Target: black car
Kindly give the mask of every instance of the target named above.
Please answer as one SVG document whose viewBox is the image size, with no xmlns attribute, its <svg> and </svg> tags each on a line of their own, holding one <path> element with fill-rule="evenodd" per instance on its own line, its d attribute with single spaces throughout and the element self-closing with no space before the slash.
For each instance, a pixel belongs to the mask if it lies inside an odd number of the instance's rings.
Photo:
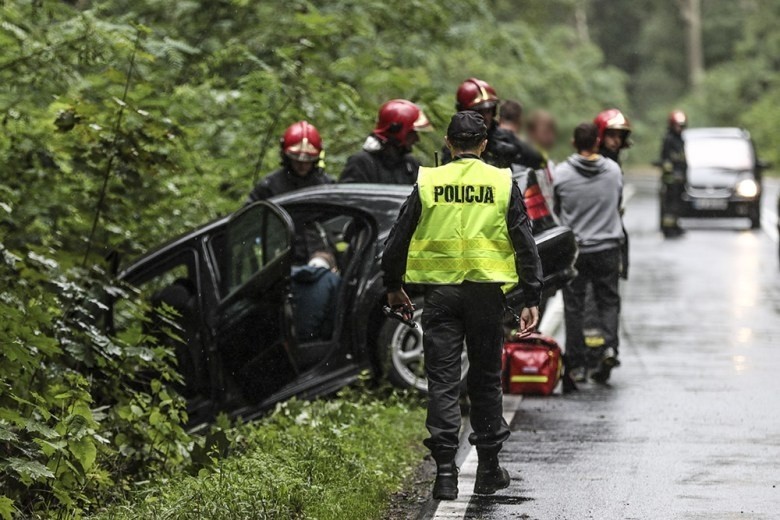
<svg viewBox="0 0 780 520">
<path fill-rule="evenodd" d="M 191 423 L 207 422 L 219 410 L 251 419 L 278 402 L 294 396 L 307 398 L 331 393 L 352 382 L 366 369 L 389 378 L 392 383 L 425 391 L 421 333 L 383 315 L 382 308 L 385 296 L 380 268 L 383 245 L 400 208 L 409 193 L 409 188 L 369 185 L 333 185 L 299 191 L 254 204 L 172 240 L 131 263 L 120 274 L 120 278 L 136 288 L 155 306 L 162 301 L 177 310 L 180 340 L 175 347 L 180 371 L 186 380 L 182 392 L 188 400 Z M 294 294 L 291 288 L 291 271 L 295 264 L 305 263 L 310 253 L 325 248 L 335 253 L 341 280 L 337 303 L 332 310 L 335 321 L 329 336 L 302 343 L 296 338 Z M 544 268 L 546 295 L 550 295 L 572 279 L 577 247 L 570 229 L 555 226 L 535 236 Z M 119 299 L 110 304 L 109 322 L 114 334 L 130 327 L 150 326 L 136 324 L 123 308 L 127 301 Z M 522 304 L 522 292 L 517 290 L 508 294 L 508 302 L 517 308 Z M 420 293 L 411 292 L 420 302 Z"/>
<path fill-rule="evenodd" d="M 749 219 L 753 229 L 759 228 L 761 224 L 760 202 L 762 190 L 761 173 L 768 165 L 758 159 L 753 141 L 747 131 L 737 128 L 697 128 L 685 130 L 683 134 L 687 164 L 687 184 L 683 196 L 682 217 L 744 217 Z"/>
</svg>

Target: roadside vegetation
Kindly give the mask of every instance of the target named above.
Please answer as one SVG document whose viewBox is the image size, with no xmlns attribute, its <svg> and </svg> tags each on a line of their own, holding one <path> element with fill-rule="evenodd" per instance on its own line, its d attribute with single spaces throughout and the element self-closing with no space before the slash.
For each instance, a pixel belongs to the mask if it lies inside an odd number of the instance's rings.
<svg viewBox="0 0 780 520">
<path fill-rule="evenodd" d="M 264 420 L 227 430 L 227 436 L 220 440 L 212 433 L 212 449 L 207 462 L 196 474 L 166 477 L 141 486 L 126 503 L 114 506 L 96 519 L 178 519 L 313 518 L 328 520 L 381 518 L 388 498 L 422 459 L 424 411 L 418 399 L 393 395 L 385 400 L 348 389 L 335 400 L 310 402 L 292 401 L 278 406 L 273 415 Z M 220 443 L 231 446 L 232 454 L 226 458 L 219 458 Z"/>
</svg>

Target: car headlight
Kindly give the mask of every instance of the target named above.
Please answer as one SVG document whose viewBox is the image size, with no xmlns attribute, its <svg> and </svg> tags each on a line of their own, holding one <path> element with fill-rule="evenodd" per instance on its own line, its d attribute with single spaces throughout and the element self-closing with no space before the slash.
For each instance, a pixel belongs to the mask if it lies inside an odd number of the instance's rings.
<svg viewBox="0 0 780 520">
<path fill-rule="evenodd" d="M 747 198 L 751 198 L 755 197 L 758 193 L 758 186 L 756 182 L 752 179 L 743 179 L 737 183 L 736 188 L 736 193 L 741 197 Z"/>
</svg>

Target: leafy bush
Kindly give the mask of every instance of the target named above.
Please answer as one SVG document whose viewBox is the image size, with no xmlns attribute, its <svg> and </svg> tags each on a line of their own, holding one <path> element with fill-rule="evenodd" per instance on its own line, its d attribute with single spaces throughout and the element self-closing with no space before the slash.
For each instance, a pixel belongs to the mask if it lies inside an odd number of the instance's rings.
<svg viewBox="0 0 780 520">
<path fill-rule="evenodd" d="M 22 258 L 0 246 L 0 286 L 15 288 L 0 295 L 0 335 L 3 339 L 0 363 L 0 516 L 9 520 L 14 510 L 29 518 L 64 509 L 75 515 L 106 498 L 131 488 L 133 480 L 177 468 L 187 462 L 191 441 L 181 426 L 186 419 L 183 401 L 166 389 L 164 384 L 178 380 L 169 352 L 145 340 L 130 343 L 104 335 L 94 323 L 93 315 L 103 304 L 92 292 L 93 285 L 107 286 L 110 292 L 124 292 L 123 288 L 111 287 L 99 273 L 86 274 L 75 270 L 63 274 L 54 260 L 32 251 Z M 143 374 L 153 377 L 144 383 Z"/>
<path fill-rule="evenodd" d="M 97 517 L 109 519 L 165 518 L 189 519 L 296 518 L 338 519 L 351 518 L 369 519 L 380 517 L 389 495 L 399 487 L 404 477 L 410 473 L 422 455 L 421 441 L 424 436 L 424 410 L 419 403 L 396 397 L 381 399 L 347 389 L 336 400 L 308 402 L 292 401 L 278 406 L 272 416 L 255 423 L 240 426 L 229 432 L 236 455 L 223 459 L 215 458 L 213 466 L 194 476 L 179 476 L 152 483 L 127 504 L 115 506 Z"/>
</svg>

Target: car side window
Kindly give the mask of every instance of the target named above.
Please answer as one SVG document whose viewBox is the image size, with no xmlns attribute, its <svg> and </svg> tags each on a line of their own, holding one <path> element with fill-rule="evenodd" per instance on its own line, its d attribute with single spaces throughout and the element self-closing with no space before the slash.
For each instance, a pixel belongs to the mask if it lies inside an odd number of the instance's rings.
<svg viewBox="0 0 780 520">
<path fill-rule="evenodd" d="M 284 254 L 290 248 L 287 226 L 283 219 L 266 206 L 258 205 L 247 209 L 230 222 L 226 235 L 222 263 L 223 294 L 227 295 L 250 280 L 257 273 Z"/>
<path fill-rule="evenodd" d="M 194 268 L 195 254 L 191 251 L 180 254 L 165 263 L 163 267 L 145 274 L 140 278 L 131 282 L 140 292 L 138 299 L 152 306 L 162 304 L 170 305 L 161 296 L 165 296 L 165 292 L 181 296 L 196 299 L 197 293 Z M 114 333 L 132 344 L 137 343 L 148 331 L 148 317 L 137 316 L 137 307 L 129 298 L 120 298 L 113 303 L 113 317 Z"/>
</svg>

